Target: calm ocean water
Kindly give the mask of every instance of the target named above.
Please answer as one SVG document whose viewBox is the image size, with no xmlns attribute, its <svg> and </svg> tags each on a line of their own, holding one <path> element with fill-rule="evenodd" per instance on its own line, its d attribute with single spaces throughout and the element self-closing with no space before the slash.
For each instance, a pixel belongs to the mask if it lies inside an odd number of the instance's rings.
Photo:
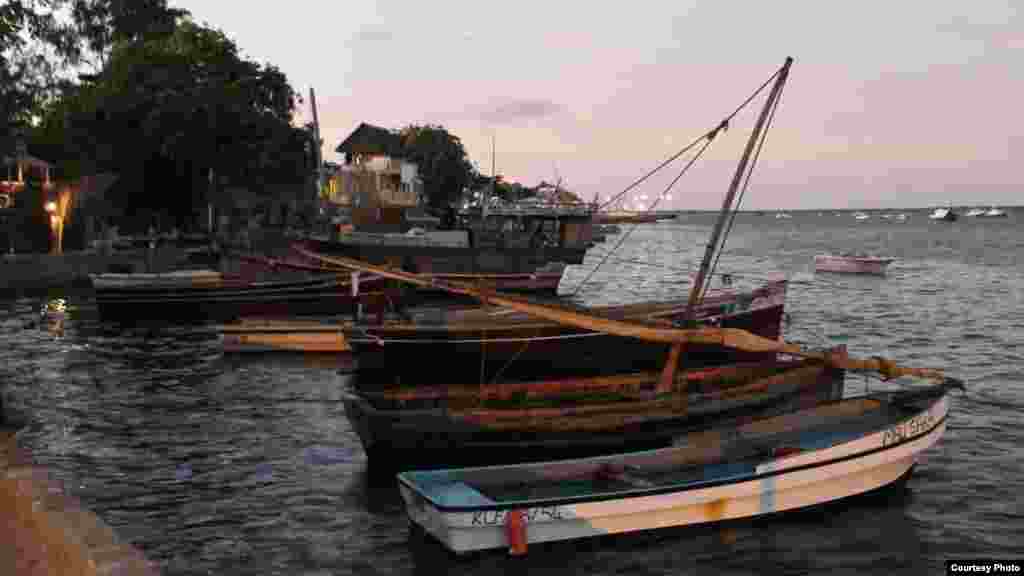
<svg viewBox="0 0 1024 576">
<path fill-rule="evenodd" d="M 499 553 L 455 560 L 434 545 L 410 544 L 403 509 L 392 479 L 366 476 L 364 455 L 338 401 L 344 382 L 338 359 L 291 356 L 223 356 L 215 334 L 206 329 L 161 326 L 126 329 L 100 324 L 90 300 L 70 294 L 0 302 L 0 380 L 8 407 L 23 413 L 29 424 L 20 442 L 79 498 L 172 575 L 320 574 L 667 574 L 944 573 L 943 561 L 952 558 L 1021 556 L 1024 549 L 1024 458 L 1024 305 L 1024 208 L 1003 219 L 934 223 L 915 210 L 906 224 L 883 220 L 876 213 L 868 223 L 856 223 L 849 212 L 794 213 L 792 220 L 744 214 L 735 224 L 718 268 L 745 285 L 773 276 L 789 276 L 787 339 L 811 345 L 846 343 L 856 355 L 886 355 L 909 365 L 943 368 L 967 381 L 968 393 L 954 398 L 949 429 L 941 443 L 925 454 L 906 490 L 892 496 L 780 519 L 532 547 L 528 558 L 510 559 Z M 568 271 L 560 291 L 591 304 L 680 297 L 708 238 L 711 217 L 700 215 L 636 228 L 609 261 L 577 292 L 576 286 L 619 239 L 615 235 L 589 252 L 586 265 Z M 825 251 L 862 251 L 898 257 L 886 278 L 814 274 L 812 256 Z M 900 385 L 848 376 L 847 393 Z"/>
</svg>

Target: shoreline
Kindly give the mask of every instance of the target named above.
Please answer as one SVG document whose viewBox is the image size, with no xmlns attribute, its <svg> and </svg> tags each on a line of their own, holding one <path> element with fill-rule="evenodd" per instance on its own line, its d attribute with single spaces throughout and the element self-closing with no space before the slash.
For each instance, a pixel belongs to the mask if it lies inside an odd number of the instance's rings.
<svg viewBox="0 0 1024 576">
<path fill-rule="evenodd" d="M 0 526 L 4 532 L 0 543 L 0 573 L 29 576 L 59 574 L 79 576 L 98 576 L 102 574 L 121 574 L 127 576 L 155 576 L 160 573 L 155 564 L 147 560 L 137 548 L 119 539 L 114 530 L 98 517 L 84 508 L 77 499 L 67 494 L 66 488 L 43 468 L 33 465 L 29 456 L 18 447 L 16 431 L 0 424 Z"/>
</svg>

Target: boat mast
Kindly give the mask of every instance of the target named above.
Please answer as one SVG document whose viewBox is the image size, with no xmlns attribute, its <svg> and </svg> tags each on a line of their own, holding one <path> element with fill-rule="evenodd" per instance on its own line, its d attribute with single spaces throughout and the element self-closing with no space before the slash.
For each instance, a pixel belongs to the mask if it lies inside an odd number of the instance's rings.
<svg viewBox="0 0 1024 576">
<path fill-rule="evenodd" d="M 324 185 L 323 180 L 323 166 L 321 144 L 320 130 L 314 89 L 310 86 L 310 97 L 313 119 L 314 149 L 314 160 L 316 164 L 317 194 L 318 202 Z"/>
<path fill-rule="evenodd" d="M 695 309 L 703 289 L 704 282 L 709 270 L 712 258 L 718 247 L 722 231 L 728 218 L 738 189 L 747 170 L 748 163 L 769 115 L 777 100 L 788 75 L 789 69 L 793 61 L 792 57 L 788 57 L 777 75 L 776 80 L 760 114 L 746 146 L 723 203 L 722 208 L 713 230 L 697 275 L 694 281 L 684 315 L 684 327 L 695 328 Z M 660 375 L 657 391 L 662 394 L 673 389 L 676 374 L 684 348 L 683 344 L 678 343 L 671 346 L 669 353 Z"/>
<path fill-rule="evenodd" d="M 753 152 L 771 110 L 777 101 L 782 88 L 787 79 L 789 70 L 793 61 L 793 57 L 788 57 L 780 70 L 746 146 L 723 203 L 719 217 L 714 227 L 698 272 L 693 284 L 684 317 L 687 324 L 693 324 L 695 308 L 702 292 L 703 286 L 710 267 L 712 258 L 718 247 L 722 232 L 730 212 L 738 189 L 746 172 L 750 157 Z"/>
</svg>

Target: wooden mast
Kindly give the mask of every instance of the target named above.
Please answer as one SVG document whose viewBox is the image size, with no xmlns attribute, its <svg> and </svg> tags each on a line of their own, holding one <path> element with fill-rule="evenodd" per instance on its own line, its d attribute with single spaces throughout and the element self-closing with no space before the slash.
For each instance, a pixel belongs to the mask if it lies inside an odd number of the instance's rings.
<svg viewBox="0 0 1024 576">
<path fill-rule="evenodd" d="M 695 308 L 701 296 L 706 276 L 710 268 L 712 258 L 718 247 L 724 227 L 734 202 L 736 193 L 747 170 L 748 163 L 764 127 L 770 112 L 778 100 L 782 87 L 786 81 L 793 58 L 789 56 L 778 73 L 774 84 L 764 105 L 742 155 L 722 205 L 720 213 L 714 227 L 698 272 L 694 280 L 684 315 L 684 325 L 688 328 L 693 327 Z M 658 387 L 659 391 L 671 389 L 683 350 L 681 344 L 674 344 L 670 350 L 668 358 L 662 372 Z"/>
</svg>

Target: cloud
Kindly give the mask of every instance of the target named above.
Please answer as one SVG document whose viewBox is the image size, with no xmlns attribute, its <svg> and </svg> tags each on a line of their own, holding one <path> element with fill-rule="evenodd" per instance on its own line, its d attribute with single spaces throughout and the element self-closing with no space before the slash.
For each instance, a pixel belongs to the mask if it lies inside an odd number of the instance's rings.
<svg viewBox="0 0 1024 576">
<path fill-rule="evenodd" d="M 542 99 L 518 99 L 506 103 L 484 112 L 482 119 L 488 122 L 497 123 L 511 123 L 521 120 L 539 119 L 555 115 L 563 111 L 563 106 L 550 100 Z"/>
</svg>

